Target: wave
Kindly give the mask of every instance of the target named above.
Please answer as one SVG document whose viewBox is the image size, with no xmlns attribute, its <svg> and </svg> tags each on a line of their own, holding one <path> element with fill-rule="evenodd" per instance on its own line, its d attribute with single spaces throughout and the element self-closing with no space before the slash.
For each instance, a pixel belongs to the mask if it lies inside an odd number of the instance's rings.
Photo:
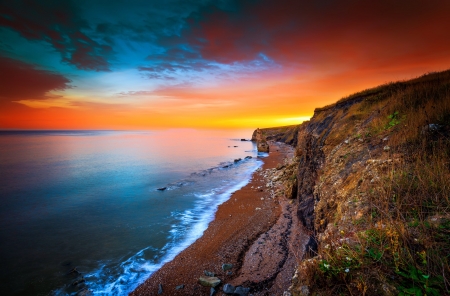
<svg viewBox="0 0 450 296">
<path fill-rule="evenodd" d="M 232 193 L 238 190 L 248 184 L 252 175 L 258 168 L 262 166 L 262 162 L 254 159 L 250 166 L 239 173 L 239 177 L 233 178 L 237 182 L 221 184 L 205 192 L 192 192 L 196 199 L 193 207 L 179 212 L 174 211 L 171 215 L 177 223 L 172 224 L 169 233 L 169 242 L 160 250 L 150 247 L 144 248 L 119 264 L 110 262 L 102 262 L 97 269 L 84 275 L 86 289 L 88 289 L 95 295 L 124 295 L 130 293 L 166 263 L 172 260 L 181 252 L 201 237 L 211 221 L 214 219 L 218 206 L 229 199 Z M 65 289 L 61 288 L 53 294 L 56 295 L 68 295 Z M 157 253 L 151 261 L 146 257 L 146 253 Z M 237 164 L 229 162 L 237 168 Z M 77 291 L 69 295 L 76 295 Z M 182 181 L 174 183 L 177 184 L 184 182 Z M 223 170 L 222 166 L 217 168 Z M 237 172 L 232 173 L 236 176 Z"/>
</svg>

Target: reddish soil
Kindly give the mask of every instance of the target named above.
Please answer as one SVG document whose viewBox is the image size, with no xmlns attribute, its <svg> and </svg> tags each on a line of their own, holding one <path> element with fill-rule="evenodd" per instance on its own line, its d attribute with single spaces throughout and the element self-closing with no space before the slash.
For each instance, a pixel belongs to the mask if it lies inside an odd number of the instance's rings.
<svg viewBox="0 0 450 296">
<path fill-rule="evenodd" d="M 281 295 L 289 286 L 296 263 L 296 257 L 301 257 L 301 242 L 306 238 L 301 233 L 293 205 L 287 200 L 283 198 L 271 198 L 270 192 L 265 185 L 264 170 L 277 167 L 291 151 L 291 147 L 272 143 L 269 156 L 263 159 L 264 163 L 261 171 L 255 172 L 249 184 L 232 194 L 229 200 L 219 206 L 215 218 L 208 227 L 203 236 L 156 272 L 133 292 L 129 295 L 158 295 L 158 287 L 160 283 L 164 289 L 162 295 L 210 295 L 210 288 L 201 286 L 198 282 L 199 277 L 203 275 L 205 270 L 214 273 L 222 282 L 216 289 L 216 295 L 225 295 L 222 291 L 223 284 L 230 283 L 236 286 L 241 285 L 251 288 L 251 295 Z M 233 264 L 230 275 L 220 267 L 225 263 Z M 178 285 L 184 285 L 183 289 L 175 290 Z"/>
</svg>

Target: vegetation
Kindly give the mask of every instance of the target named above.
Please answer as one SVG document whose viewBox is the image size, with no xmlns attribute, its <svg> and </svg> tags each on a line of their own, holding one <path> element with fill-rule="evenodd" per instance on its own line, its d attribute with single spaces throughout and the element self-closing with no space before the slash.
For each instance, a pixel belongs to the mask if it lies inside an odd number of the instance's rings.
<svg viewBox="0 0 450 296">
<path fill-rule="evenodd" d="M 312 295 L 450 295 L 450 70 L 439 73 L 431 73 L 410 81 L 391 83 L 361 92 L 341 100 L 335 104 L 316 110 L 316 120 L 320 119 L 320 113 L 355 100 L 359 101 L 338 111 L 341 125 L 328 135 L 327 144 L 337 145 L 347 138 L 366 144 L 366 151 L 372 159 L 381 153 L 388 153 L 388 160 L 379 172 L 380 182 L 360 182 L 359 194 L 348 203 L 363 203 L 368 214 L 353 219 L 351 226 L 339 227 L 342 220 L 337 212 L 329 222 L 341 231 L 330 231 L 327 237 L 319 242 L 318 256 L 300 263 L 299 271 L 300 285 L 307 285 Z M 343 161 L 350 161 L 351 154 L 342 155 Z"/>
</svg>

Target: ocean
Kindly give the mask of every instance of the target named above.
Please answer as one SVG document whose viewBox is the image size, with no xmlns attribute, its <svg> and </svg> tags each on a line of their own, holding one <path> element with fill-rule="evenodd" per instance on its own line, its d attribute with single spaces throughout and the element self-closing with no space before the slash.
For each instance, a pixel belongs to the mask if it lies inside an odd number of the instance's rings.
<svg viewBox="0 0 450 296">
<path fill-rule="evenodd" d="M 262 165 L 254 143 L 240 139 L 250 138 L 252 131 L 205 131 L 181 129 L 160 131 L 0 131 L 0 295 L 73 295 L 90 289 L 94 295 L 126 295 L 158 269 L 201 236 L 214 216 L 218 206 L 229 198 L 232 193 L 248 183 L 253 172 Z"/>
</svg>

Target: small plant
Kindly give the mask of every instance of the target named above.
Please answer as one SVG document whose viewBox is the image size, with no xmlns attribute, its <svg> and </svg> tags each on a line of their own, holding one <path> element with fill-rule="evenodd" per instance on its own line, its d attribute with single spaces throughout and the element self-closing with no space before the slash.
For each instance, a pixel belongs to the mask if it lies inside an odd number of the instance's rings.
<svg viewBox="0 0 450 296">
<path fill-rule="evenodd" d="M 397 288 L 401 291 L 398 296 L 416 295 L 415 296 L 423 295 L 432 296 L 437 296 L 441 295 L 440 290 L 433 287 L 442 283 L 443 279 L 442 277 L 431 277 L 427 274 L 425 274 L 414 266 L 408 266 L 407 270 L 397 272 L 403 279 L 402 284 Z"/>
<path fill-rule="evenodd" d="M 387 130 L 399 124 L 400 122 L 400 120 L 398 114 L 399 114 L 398 111 L 395 111 L 395 112 L 387 116 L 390 121 L 386 124 L 385 129 L 386 130 Z"/>
</svg>

